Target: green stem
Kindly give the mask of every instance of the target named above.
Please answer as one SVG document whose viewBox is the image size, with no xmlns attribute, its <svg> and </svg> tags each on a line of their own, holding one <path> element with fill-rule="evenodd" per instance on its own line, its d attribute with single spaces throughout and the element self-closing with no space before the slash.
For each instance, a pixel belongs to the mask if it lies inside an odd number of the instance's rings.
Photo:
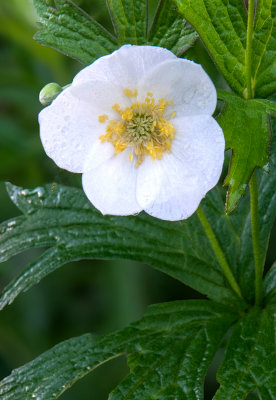
<svg viewBox="0 0 276 400">
<path fill-rule="evenodd" d="M 262 298 L 262 280 L 264 265 L 262 261 L 260 246 L 259 224 L 258 211 L 258 190 L 257 181 L 254 173 L 251 178 L 249 186 L 250 188 L 250 200 L 251 216 L 252 238 L 253 246 L 253 250 L 255 265 L 255 301 L 256 305 L 260 305 Z"/>
<path fill-rule="evenodd" d="M 240 298 L 242 298 L 241 290 L 237 283 L 229 265 L 222 250 L 213 230 L 201 206 L 197 210 L 197 214 L 203 227 L 208 238 L 219 263 L 225 276 L 233 290 L 237 293 Z"/>
<path fill-rule="evenodd" d="M 245 95 L 246 99 L 248 99 L 253 98 L 254 94 L 252 88 L 252 44 L 253 34 L 254 18 L 255 4 L 255 0 L 249 0 L 248 3 L 248 13 L 247 34 L 246 50 L 245 55 L 245 65 L 247 90 Z"/>
</svg>

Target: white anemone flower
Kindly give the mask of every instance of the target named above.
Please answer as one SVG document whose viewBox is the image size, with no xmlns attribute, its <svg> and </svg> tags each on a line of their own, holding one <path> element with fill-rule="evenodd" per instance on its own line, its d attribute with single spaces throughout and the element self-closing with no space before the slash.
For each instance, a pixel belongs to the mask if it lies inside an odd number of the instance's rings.
<svg viewBox="0 0 276 400">
<path fill-rule="evenodd" d="M 170 221 L 186 219 L 195 212 L 201 200 L 211 188 L 215 186 L 221 174 L 224 157 L 225 142 L 222 130 L 212 116 L 215 109 L 217 100 L 215 87 L 201 66 L 191 61 L 178 58 L 171 52 L 161 47 L 125 45 L 111 54 L 101 58 L 79 72 L 75 77 L 71 85 L 58 95 L 51 105 L 42 110 L 39 116 L 41 141 L 46 152 L 58 166 L 75 173 L 81 173 L 84 192 L 95 207 L 104 214 L 119 215 L 129 215 L 138 213 L 143 210 L 154 217 Z"/>
</svg>

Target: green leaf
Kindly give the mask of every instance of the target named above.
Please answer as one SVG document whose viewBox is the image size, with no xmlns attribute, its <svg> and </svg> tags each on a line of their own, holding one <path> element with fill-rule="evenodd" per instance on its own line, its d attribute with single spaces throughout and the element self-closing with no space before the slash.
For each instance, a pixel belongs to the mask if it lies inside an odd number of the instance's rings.
<svg viewBox="0 0 276 400">
<path fill-rule="evenodd" d="M 275 336 L 276 332 L 275 317 L 266 310 L 253 309 L 238 322 L 233 331 L 227 347 L 225 358 L 217 374 L 217 379 L 221 385 L 213 400 L 228 400 L 245 399 L 247 394 L 257 389 L 261 400 L 274 400 L 276 397 L 276 363 Z"/>
<path fill-rule="evenodd" d="M 147 9 L 145 0 L 107 0 L 107 4 L 109 8 L 111 17 L 114 27 L 114 29 L 117 35 L 119 44 L 145 44 L 146 40 L 147 32 Z"/>
<path fill-rule="evenodd" d="M 246 27 L 247 21 L 247 16 L 243 1 L 237 0 L 226 1 L 222 0 L 174 0 L 178 6 L 180 11 L 196 30 L 214 59 L 215 62 L 233 90 L 242 95 L 246 87 L 245 70 Z"/>
<path fill-rule="evenodd" d="M 179 14 L 175 5 L 171 0 L 159 0 L 152 26 L 149 33 L 148 44 L 156 46 L 165 47 L 169 49 L 178 56 L 181 56 L 194 42 L 198 37 L 197 33 L 194 30 Z"/>
<path fill-rule="evenodd" d="M 260 167 L 268 171 L 269 154 L 268 152 L 271 133 L 270 125 L 269 114 L 276 113 L 276 105 L 268 100 L 260 100 L 256 99 L 250 100 L 245 100 L 234 94 L 222 91 L 218 91 L 218 95 L 219 99 L 225 101 L 226 105 L 218 119 L 219 124 L 223 130 L 226 142 L 226 148 L 232 149 L 232 156 L 229 171 L 224 184 L 229 186 L 227 197 L 226 208 L 228 212 L 234 209 L 240 199 L 244 194 L 251 175 L 256 167 Z"/>
<path fill-rule="evenodd" d="M 91 63 L 98 58 L 112 52 L 124 44 L 154 45 L 164 47 L 172 51 L 177 55 L 181 55 L 186 49 L 192 45 L 198 36 L 195 32 L 177 12 L 173 0 L 160 0 L 150 34 L 148 36 L 148 23 L 147 18 L 148 8 L 146 0 L 106 0 L 114 27 L 116 37 L 115 37 L 70 0 L 55 0 L 56 7 L 51 6 L 51 0 L 34 0 L 34 5 L 40 20 L 40 31 L 36 33 L 35 39 L 43 44 L 54 48 L 86 65 Z"/>
<path fill-rule="evenodd" d="M 247 53 L 251 50 L 252 54 L 251 61 L 251 74 L 253 97 L 267 97 L 276 91 L 275 41 L 276 29 L 275 25 L 276 11 L 276 0 L 261 0 L 257 2 L 258 4 L 253 28 L 252 45 L 251 49 L 246 49 L 247 25 L 247 19 L 248 15 L 243 0 L 237 0 L 226 1 L 222 0 L 175 0 L 175 1 L 184 17 L 192 24 L 199 34 L 213 58 L 218 67 L 233 90 L 242 96 L 246 97 L 247 93 L 245 60 Z"/>
<path fill-rule="evenodd" d="M 276 122 L 274 118 L 272 121 L 273 132 L 270 150 L 271 154 L 269 168 L 269 172 L 257 171 L 258 185 L 258 198 L 259 210 L 260 232 L 260 248 L 262 257 L 264 262 L 266 256 L 270 235 L 276 216 L 276 194 L 275 190 L 276 184 Z M 247 205 L 246 215 L 247 215 L 243 228 L 243 232 L 241 236 L 241 249 L 240 258 L 238 262 L 238 269 L 235 276 L 239 276 L 239 282 L 246 299 L 249 301 L 253 300 L 254 286 L 255 272 L 254 261 L 252 256 L 253 252 L 252 244 L 251 219 L 248 202 L 244 201 Z"/>
<path fill-rule="evenodd" d="M 275 22 L 276 14 L 276 0 L 258 0 L 254 28 L 252 50 L 252 81 L 253 91 L 257 97 L 268 97 L 276 91 L 276 72 L 275 59 L 276 53 L 275 48 L 276 26 Z"/>
<path fill-rule="evenodd" d="M 223 336 L 237 316 L 218 304 L 210 301 L 196 300 L 174 302 L 150 307 L 144 317 L 121 331 L 105 336 L 96 338 L 89 334 L 68 340 L 56 346 L 26 365 L 15 370 L 0 383 L 0 394 L 6 400 L 23 399 L 30 400 L 34 398 L 49 400 L 58 398 L 62 393 L 76 381 L 104 362 L 125 353 L 128 357 L 128 361 L 131 371 L 129 375 L 115 391 L 111 394 L 110 399 L 149 400 L 153 398 L 163 399 L 190 400 L 202 400 L 204 376 L 209 365 Z"/>
<path fill-rule="evenodd" d="M 264 280 L 264 284 L 265 298 L 266 304 L 272 304 L 275 308 L 276 302 L 276 261 L 272 266 L 271 268 L 266 275 Z"/>
<path fill-rule="evenodd" d="M 84 64 L 90 64 L 96 59 L 110 53 L 118 48 L 118 45 L 115 38 L 91 17 L 69 0 L 55 0 L 56 7 L 51 7 L 49 0 L 34 0 L 34 7 L 39 17 L 41 30 L 35 34 L 35 39 L 43 44 L 54 48 L 66 55 L 76 59 Z"/>
<path fill-rule="evenodd" d="M 81 190 L 57 185 L 51 185 L 31 191 L 18 188 L 9 184 L 8 189 L 12 199 L 24 215 L 6 222 L 0 226 L 0 261 L 4 261 L 27 248 L 51 246 L 44 255 L 21 273 L 4 291 L 0 300 L 0 308 L 11 302 L 20 293 L 38 282 L 45 276 L 68 261 L 89 258 L 117 259 L 124 258 L 142 261 L 166 273 L 212 298 L 216 298 L 223 302 L 239 303 L 237 296 L 227 284 L 208 240 L 196 214 L 187 220 L 173 223 L 159 220 L 142 213 L 138 216 L 121 217 L 103 216 L 92 206 Z M 216 188 L 204 201 L 203 208 L 212 224 L 226 254 L 230 265 L 235 268 L 239 254 L 241 221 L 234 217 L 230 220 L 224 213 L 224 203 Z M 221 231 L 232 240 L 221 241 Z M 239 217 L 245 219 L 244 214 Z"/>
</svg>

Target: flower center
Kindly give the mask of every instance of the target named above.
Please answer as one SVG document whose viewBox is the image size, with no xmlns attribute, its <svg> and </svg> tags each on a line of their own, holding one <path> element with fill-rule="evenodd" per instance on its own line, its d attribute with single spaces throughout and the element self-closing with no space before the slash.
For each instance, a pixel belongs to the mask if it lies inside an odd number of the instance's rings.
<svg viewBox="0 0 276 400">
<path fill-rule="evenodd" d="M 144 102 L 138 102 L 136 98 L 138 93 L 136 88 L 133 92 L 129 89 L 125 89 L 124 94 L 128 97 L 133 99 L 132 105 L 123 109 L 118 104 L 114 104 L 112 108 L 118 115 L 118 119 L 110 121 L 107 115 L 100 115 L 98 119 L 102 124 L 108 121 L 105 134 L 100 136 L 101 143 L 108 142 L 113 144 L 115 150 L 115 154 L 118 154 L 127 148 L 131 149 L 129 160 L 132 161 L 134 157 L 136 161 L 135 167 L 138 167 L 143 161 L 146 155 L 150 156 L 152 160 L 161 159 L 164 152 L 171 153 L 171 143 L 175 136 L 175 128 L 164 115 L 167 106 L 172 105 L 172 102 L 160 98 L 156 104 L 152 93 L 148 92 Z M 176 113 L 172 112 L 170 118 L 173 118 Z"/>
</svg>

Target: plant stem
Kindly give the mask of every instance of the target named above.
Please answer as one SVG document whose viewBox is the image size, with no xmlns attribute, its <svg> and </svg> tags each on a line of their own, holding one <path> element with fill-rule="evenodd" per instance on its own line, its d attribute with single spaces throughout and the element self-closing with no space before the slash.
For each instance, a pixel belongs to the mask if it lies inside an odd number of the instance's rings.
<svg viewBox="0 0 276 400">
<path fill-rule="evenodd" d="M 250 198 L 251 218 L 252 238 L 253 246 L 253 250 L 255 265 L 255 301 L 256 305 L 260 305 L 262 298 L 262 280 L 264 264 L 262 261 L 260 246 L 259 224 L 258 211 L 258 189 L 256 177 L 254 173 L 251 178 L 249 183 L 250 191 Z"/>
<path fill-rule="evenodd" d="M 219 263 L 225 276 L 229 283 L 232 288 L 240 298 L 243 298 L 241 292 L 240 288 L 236 281 L 234 276 L 228 263 L 218 241 L 212 228 L 201 206 L 199 206 L 197 210 L 197 214 L 203 227 L 208 238 Z"/>
<path fill-rule="evenodd" d="M 254 18 L 255 4 L 255 0 L 249 0 L 248 3 L 248 13 L 247 34 L 246 50 L 245 55 L 245 66 L 247 90 L 245 95 L 246 99 L 251 99 L 254 95 L 252 88 L 252 44 L 253 34 Z"/>
</svg>

